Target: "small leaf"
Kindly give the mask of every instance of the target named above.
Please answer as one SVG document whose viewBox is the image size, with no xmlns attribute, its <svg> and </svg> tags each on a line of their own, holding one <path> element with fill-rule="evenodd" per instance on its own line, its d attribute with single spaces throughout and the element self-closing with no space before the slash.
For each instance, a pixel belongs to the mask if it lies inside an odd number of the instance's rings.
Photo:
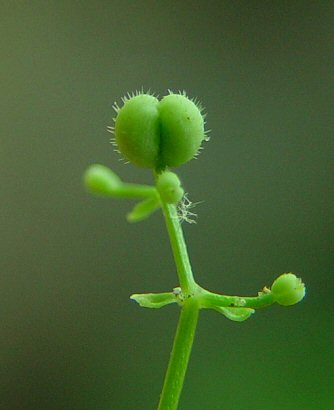
<svg viewBox="0 0 334 410">
<path fill-rule="evenodd" d="M 256 310 L 250 308 L 230 307 L 215 307 L 214 309 L 220 313 L 222 313 L 224 316 L 233 321 L 241 322 L 247 320 L 255 311 Z"/>
<path fill-rule="evenodd" d="M 175 295 L 171 292 L 166 292 L 168 293 L 156 293 L 138 294 L 134 294 L 130 296 L 130 299 L 135 300 L 141 307 L 152 308 L 160 308 L 164 306 L 172 303 L 176 303 L 176 299 Z"/>
<path fill-rule="evenodd" d="M 136 204 L 131 212 L 127 214 L 127 218 L 128 222 L 138 222 L 147 218 L 160 207 L 160 203 L 157 197 L 153 197 L 145 200 Z"/>
</svg>

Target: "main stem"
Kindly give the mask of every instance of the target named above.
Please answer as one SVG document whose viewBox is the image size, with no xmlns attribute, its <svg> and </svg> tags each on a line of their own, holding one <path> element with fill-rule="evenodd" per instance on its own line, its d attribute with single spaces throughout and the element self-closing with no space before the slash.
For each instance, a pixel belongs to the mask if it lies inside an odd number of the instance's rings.
<svg viewBox="0 0 334 410">
<path fill-rule="evenodd" d="M 183 385 L 195 334 L 198 318 L 199 309 L 196 300 L 189 298 L 182 308 L 172 350 L 168 367 L 165 378 L 164 384 L 159 403 L 158 410 L 176 410 L 177 408 Z"/>
<path fill-rule="evenodd" d="M 197 286 L 193 276 L 180 222 L 178 218 L 175 205 L 171 205 L 163 203 L 162 207 L 170 240 L 175 261 L 181 289 L 184 300 L 175 337 L 168 367 L 166 374 L 163 388 L 158 406 L 158 410 L 177 410 L 192 347 L 198 319 L 199 307 L 197 299 L 193 296 Z"/>
</svg>

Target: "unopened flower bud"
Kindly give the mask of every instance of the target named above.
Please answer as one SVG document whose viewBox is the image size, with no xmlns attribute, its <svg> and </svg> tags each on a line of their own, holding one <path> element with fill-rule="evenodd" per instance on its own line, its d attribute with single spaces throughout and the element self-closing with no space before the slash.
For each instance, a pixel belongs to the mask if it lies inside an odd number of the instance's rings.
<svg viewBox="0 0 334 410">
<path fill-rule="evenodd" d="M 120 178 L 109 168 L 105 166 L 98 164 L 93 164 L 85 171 L 84 178 L 84 183 L 86 187 L 90 192 L 101 195 L 111 195 L 121 186 L 122 182 Z"/>
<path fill-rule="evenodd" d="M 173 204 L 177 204 L 182 198 L 184 194 L 184 191 L 181 185 L 181 183 L 178 177 L 175 173 L 167 171 L 159 175 L 157 179 L 157 188 L 160 195 L 163 201 L 167 203 Z"/>
<path fill-rule="evenodd" d="M 301 279 L 296 277 L 296 275 L 289 273 L 284 273 L 275 280 L 271 288 L 272 295 L 277 303 L 284 306 L 289 306 L 297 303 L 302 300 L 305 295 L 305 286 Z"/>
</svg>

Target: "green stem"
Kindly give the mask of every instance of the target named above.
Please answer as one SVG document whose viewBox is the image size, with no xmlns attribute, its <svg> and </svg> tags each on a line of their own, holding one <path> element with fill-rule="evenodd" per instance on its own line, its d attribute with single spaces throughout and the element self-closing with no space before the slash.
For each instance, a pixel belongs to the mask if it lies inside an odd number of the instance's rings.
<svg viewBox="0 0 334 410">
<path fill-rule="evenodd" d="M 193 294 L 197 287 L 194 279 L 186 246 L 180 222 L 177 213 L 176 206 L 162 202 L 162 207 L 173 253 L 178 275 L 180 286 L 183 293 L 186 297 Z"/>
<path fill-rule="evenodd" d="M 252 308 L 256 309 L 266 307 L 271 305 L 276 302 L 271 292 L 271 291 L 264 292 L 260 292 L 258 296 L 254 297 L 250 297 L 230 296 L 222 295 L 207 291 L 201 288 L 201 291 L 199 295 L 199 299 L 201 307 L 205 308 L 224 307 L 239 307 Z"/>
<path fill-rule="evenodd" d="M 119 186 L 118 186 L 111 191 L 110 190 L 110 195 L 115 197 L 132 198 L 142 198 L 157 197 L 157 191 L 155 187 L 147 185 L 133 184 L 127 183 L 123 183 Z"/>
<path fill-rule="evenodd" d="M 176 334 L 170 359 L 158 408 L 158 410 L 175 410 L 177 409 L 180 396 L 182 389 L 185 376 L 193 342 L 198 318 L 199 309 L 198 304 L 195 298 L 190 297 L 190 298 L 186 300 L 182 308 Z"/>
<path fill-rule="evenodd" d="M 178 275 L 180 285 L 184 300 L 175 337 L 172 351 L 159 403 L 158 410 L 176 410 L 177 408 L 183 385 L 189 359 L 191 351 L 198 319 L 199 307 L 197 299 L 193 296 L 197 288 L 193 275 L 181 226 L 175 205 L 171 205 L 161 201 L 166 224 L 173 253 Z"/>
</svg>

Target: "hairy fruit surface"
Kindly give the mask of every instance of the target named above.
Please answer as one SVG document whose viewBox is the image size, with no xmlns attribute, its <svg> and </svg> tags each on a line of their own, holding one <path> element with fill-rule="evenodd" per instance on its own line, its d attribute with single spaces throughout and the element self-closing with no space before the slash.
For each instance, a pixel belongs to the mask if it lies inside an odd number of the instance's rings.
<svg viewBox="0 0 334 410">
<path fill-rule="evenodd" d="M 204 119 L 200 108 L 191 100 L 183 94 L 176 94 L 172 93 L 159 100 L 150 94 L 138 94 L 124 99 L 124 104 L 120 109 L 117 105 L 114 131 L 117 148 L 128 161 L 140 167 L 151 168 L 157 171 L 161 171 L 168 167 L 173 167 L 181 165 L 192 159 L 198 152 L 202 142 L 205 138 Z"/>
</svg>

